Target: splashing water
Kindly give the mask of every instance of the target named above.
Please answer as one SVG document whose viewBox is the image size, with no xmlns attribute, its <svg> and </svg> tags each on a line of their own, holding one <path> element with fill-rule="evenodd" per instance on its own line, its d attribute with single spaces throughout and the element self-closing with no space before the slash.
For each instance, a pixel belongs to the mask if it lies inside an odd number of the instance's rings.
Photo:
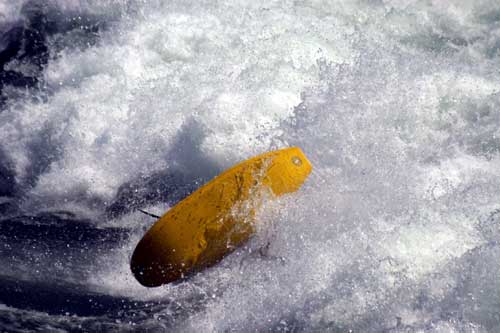
<svg viewBox="0 0 500 333">
<path fill-rule="evenodd" d="M 0 1 L 1 52 L 12 51 L 2 70 L 0 125 L 0 264 L 0 328 L 14 331 L 29 328 L 93 331 L 97 330 L 258 331 L 455 332 L 494 332 L 500 330 L 499 255 L 500 226 L 500 5 L 495 1 L 381 1 L 252 1 L 128 1 L 116 2 L 78 1 L 18 2 Z M 158 214 L 224 169 L 255 154 L 286 146 L 301 146 L 315 167 L 301 191 L 265 205 L 258 215 L 265 225 L 249 243 L 223 260 L 220 264 L 180 283 L 149 290 L 136 283 L 127 264 L 136 243 L 153 220 L 133 210 L 141 207 Z M 256 249 L 269 242 L 267 257 L 256 256 Z M 15 35 L 25 41 L 25 47 L 15 47 Z M 45 47 L 26 49 L 37 41 Z M 29 34 L 38 27 L 42 35 Z"/>
</svg>

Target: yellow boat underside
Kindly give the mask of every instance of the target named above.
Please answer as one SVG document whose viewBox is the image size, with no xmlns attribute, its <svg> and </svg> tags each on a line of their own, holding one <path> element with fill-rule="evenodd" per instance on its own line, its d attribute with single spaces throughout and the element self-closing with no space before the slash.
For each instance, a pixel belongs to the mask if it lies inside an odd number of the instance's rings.
<svg viewBox="0 0 500 333">
<path fill-rule="evenodd" d="M 152 287 L 175 281 L 191 273 L 215 264 L 234 249 L 249 239 L 254 231 L 255 221 L 255 211 L 264 192 L 276 196 L 298 190 L 312 170 L 312 166 L 300 149 L 296 147 L 292 147 L 263 154 L 243 162 L 227 170 L 183 200 L 167 212 L 154 224 L 137 245 L 131 260 L 131 270 L 139 282 L 145 286 Z"/>
</svg>

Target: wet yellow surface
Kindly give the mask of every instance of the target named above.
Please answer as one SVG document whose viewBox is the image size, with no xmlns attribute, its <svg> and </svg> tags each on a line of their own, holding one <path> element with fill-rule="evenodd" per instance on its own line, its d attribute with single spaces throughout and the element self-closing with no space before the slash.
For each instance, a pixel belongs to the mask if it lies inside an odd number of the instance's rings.
<svg viewBox="0 0 500 333">
<path fill-rule="evenodd" d="M 137 245 L 131 260 L 131 269 L 138 281 L 145 286 L 152 287 L 175 281 L 193 272 L 217 263 L 226 255 L 249 239 L 254 231 L 256 209 L 263 198 L 268 199 L 298 190 L 312 170 L 312 166 L 300 149 L 296 147 L 292 147 L 263 154 L 243 162 L 227 170 L 183 200 L 167 212 L 154 224 Z"/>
</svg>

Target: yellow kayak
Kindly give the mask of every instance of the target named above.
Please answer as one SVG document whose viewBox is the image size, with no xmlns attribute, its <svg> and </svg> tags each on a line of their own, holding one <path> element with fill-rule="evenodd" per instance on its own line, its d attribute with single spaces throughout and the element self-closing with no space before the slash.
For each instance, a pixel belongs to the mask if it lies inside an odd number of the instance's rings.
<svg viewBox="0 0 500 333">
<path fill-rule="evenodd" d="M 298 190 L 312 170 L 312 166 L 300 149 L 296 147 L 292 147 L 263 154 L 245 161 L 227 170 L 193 193 L 164 214 L 149 230 L 138 244 L 131 258 L 131 270 L 138 281 L 145 286 L 152 287 L 175 281 L 218 262 L 226 255 L 249 239 L 255 228 L 255 211 L 261 199 L 280 195 Z"/>
</svg>

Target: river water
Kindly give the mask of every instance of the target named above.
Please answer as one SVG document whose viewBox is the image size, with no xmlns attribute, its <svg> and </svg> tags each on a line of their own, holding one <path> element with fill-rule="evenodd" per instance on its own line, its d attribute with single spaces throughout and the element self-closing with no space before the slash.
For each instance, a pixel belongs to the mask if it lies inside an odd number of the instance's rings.
<svg viewBox="0 0 500 333">
<path fill-rule="evenodd" d="M 0 330 L 11 332 L 41 331 L 324 332 L 494 332 L 500 331 L 500 3 L 496 1 L 437 0 L 281 1 L 20 1 L 0 0 L 0 79 Z M 136 211 L 137 207 L 159 215 L 227 167 L 259 153 L 288 146 L 301 146 L 315 168 L 300 191 L 263 206 L 258 215 L 263 224 L 253 239 L 217 265 L 181 282 L 148 290 L 136 282 L 128 267 L 135 244 L 155 220 Z M 255 250 L 269 242 L 268 257 L 257 256 Z"/>
</svg>

